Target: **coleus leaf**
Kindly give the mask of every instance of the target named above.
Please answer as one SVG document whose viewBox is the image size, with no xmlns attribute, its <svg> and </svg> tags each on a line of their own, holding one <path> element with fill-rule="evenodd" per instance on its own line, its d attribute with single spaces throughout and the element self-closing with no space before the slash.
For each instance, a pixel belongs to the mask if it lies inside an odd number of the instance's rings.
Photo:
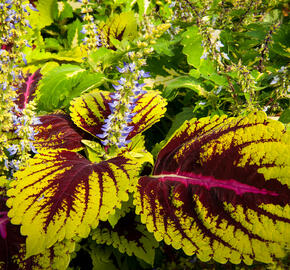
<svg viewBox="0 0 290 270">
<path fill-rule="evenodd" d="M 68 107 L 71 99 L 78 96 L 83 92 L 93 89 L 102 83 L 103 78 L 103 74 L 99 73 L 92 73 L 76 65 L 67 64 L 63 64 L 63 65 L 56 67 L 48 72 L 42 79 L 40 88 L 39 92 L 38 109 L 44 111 L 51 112 L 57 109 Z"/>
<path fill-rule="evenodd" d="M 11 224 L 9 219 L 6 215 L 7 220 L 8 219 L 5 225 L 6 236 L 4 237 L 0 235 L 0 269 L 18 270 L 21 269 L 25 270 L 54 269 L 66 269 L 69 263 L 70 259 L 70 255 L 74 250 L 75 245 L 74 241 L 70 240 L 66 240 L 57 243 L 53 246 L 47 249 L 41 254 L 27 258 L 26 257 L 25 236 L 21 235 L 20 230 L 20 226 Z M 3 213 L 9 210 L 5 204 L 6 202 L 6 198 L 0 195 L 0 212 Z"/>
<path fill-rule="evenodd" d="M 71 239 L 77 236 L 82 237 L 87 237 L 91 227 L 97 227 L 99 220 L 106 220 L 116 207 L 120 208 L 122 201 L 128 200 L 128 191 L 132 181 L 136 179 L 138 175 L 138 171 L 141 165 L 129 158 L 121 155 L 103 162 L 97 163 L 92 163 L 78 153 L 64 150 L 49 152 L 35 155 L 35 158 L 29 160 L 29 165 L 14 175 L 19 179 L 11 183 L 11 187 L 8 191 L 9 198 L 6 204 L 11 208 L 8 214 L 13 224 L 21 224 L 21 233 L 27 236 L 26 247 L 27 245 L 27 256 L 35 255 L 50 247 L 55 243 L 64 239 Z"/>
<path fill-rule="evenodd" d="M 155 250 L 158 246 L 158 242 L 154 238 L 153 234 L 148 232 L 146 228 L 140 221 L 140 217 L 136 216 L 132 211 L 130 213 L 120 219 L 113 229 L 108 222 L 100 222 L 99 226 L 94 230 L 92 232 L 92 239 L 96 241 L 97 244 L 104 244 L 111 245 L 116 248 L 122 253 L 126 252 L 131 257 L 133 253 L 137 257 L 152 265 L 153 265 L 155 254 Z"/>
<path fill-rule="evenodd" d="M 35 93 L 38 83 L 42 76 L 40 72 L 40 69 L 39 69 L 32 74 L 28 74 L 24 80 L 24 81 L 20 86 L 17 91 L 18 97 L 15 103 L 19 106 L 20 109 L 24 109 L 29 101 L 33 100 L 35 96 Z"/>
<path fill-rule="evenodd" d="M 251 113 L 248 117 L 228 118 L 224 116 L 187 121 L 175 133 L 164 148 L 159 153 L 152 176 L 145 176 L 140 179 L 134 201 L 137 213 L 141 215 L 142 222 L 146 224 L 149 231 L 154 233 L 157 240 L 163 240 L 177 249 L 182 248 L 187 255 L 197 254 L 198 259 L 206 262 L 212 258 L 221 263 L 225 263 L 229 260 L 233 263 L 238 263 L 242 260 L 247 264 L 251 264 L 255 260 L 267 263 L 271 262 L 276 258 L 282 258 L 286 253 L 286 249 L 290 243 L 289 171 L 290 159 L 290 139 L 282 124 L 277 121 L 269 120 L 263 112 Z"/>
<path fill-rule="evenodd" d="M 110 93 L 103 91 L 94 91 L 90 93 L 85 94 L 80 97 L 73 100 L 70 107 L 72 120 L 76 125 L 94 136 L 102 133 L 101 128 L 105 120 L 111 113 L 108 103 L 112 102 L 111 101 Z M 128 135 L 127 139 L 129 140 L 136 135 L 141 133 L 150 127 L 160 119 L 164 114 L 166 110 L 166 100 L 161 97 L 156 91 L 149 91 L 145 94 L 139 95 L 133 113 L 136 113 L 129 126 L 134 126 L 134 128 Z"/>
<path fill-rule="evenodd" d="M 70 117 L 64 114 L 53 114 L 49 115 L 39 116 L 40 123 L 33 126 L 36 134 L 35 137 L 34 145 L 38 151 L 42 151 L 44 149 L 65 149 L 73 151 L 80 151 L 83 147 L 81 140 L 87 138 L 91 137 L 82 130 L 77 127 L 71 120 Z"/>
<path fill-rule="evenodd" d="M 117 14 L 107 20 L 107 22 L 99 25 L 100 34 L 102 38 L 103 45 L 108 45 L 110 49 L 115 49 L 114 45 L 112 43 L 112 39 L 116 39 L 120 41 L 124 39 L 132 40 L 133 39 L 137 37 L 137 24 L 134 12 L 130 11 L 131 12 L 124 12 L 120 14 Z"/>
</svg>

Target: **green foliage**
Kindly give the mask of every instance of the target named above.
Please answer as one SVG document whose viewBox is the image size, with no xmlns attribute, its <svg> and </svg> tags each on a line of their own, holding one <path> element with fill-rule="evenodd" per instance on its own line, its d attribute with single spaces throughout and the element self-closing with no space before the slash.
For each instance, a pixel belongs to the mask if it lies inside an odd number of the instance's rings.
<svg viewBox="0 0 290 270">
<path fill-rule="evenodd" d="M 92 73 L 78 66 L 74 65 L 65 64 L 55 68 L 45 75 L 43 79 L 40 87 L 40 91 L 38 107 L 39 111 L 44 111 L 51 112 L 56 109 L 65 108 L 69 106 L 71 100 L 79 95 L 95 88 L 101 84 L 104 77 L 101 73 Z"/>
</svg>

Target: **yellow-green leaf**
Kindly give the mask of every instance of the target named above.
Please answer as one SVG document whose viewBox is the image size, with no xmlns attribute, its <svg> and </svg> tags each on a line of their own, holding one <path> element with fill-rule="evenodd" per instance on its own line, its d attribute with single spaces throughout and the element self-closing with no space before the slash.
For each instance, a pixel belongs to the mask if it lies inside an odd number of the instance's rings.
<svg viewBox="0 0 290 270">
<path fill-rule="evenodd" d="M 96 227 L 100 220 L 107 220 L 108 216 L 113 213 L 115 208 L 121 207 L 121 202 L 128 200 L 128 191 L 131 185 L 131 180 L 135 182 L 139 172 L 140 165 L 128 157 L 120 156 L 98 163 L 92 163 L 79 154 L 74 152 L 60 150 L 36 155 L 25 169 L 16 173 L 17 180 L 11 183 L 11 187 L 8 192 L 9 199 L 6 204 L 11 208 L 8 215 L 11 219 L 12 224 L 21 224 L 21 233 L 27 236 L 27 255 L 29 256 L 37 254 L 52 246 L 55 243 L 64 239 L 71 239 L 77 236 L 82 237 L 87 237 L 91 227 Z"/>
<path fill-rule="evenodd" d="M 226 116 L 209 118 L 195 119 L 187 121 L 179 128 L 160 152 L 156 161 L 152 176 L 144 176 L 139 180 L 135 197 L 136 212 L 141 215 L 141 221 L 146 224 L 149 231 L 153 232 L 158 241 L 164 240 L 166 244 L 171 245 L 177 249 L 182 248 L 187 255 L 196 254 L 199 259 L 203 261 L 215 260 L 221 263 L 229 262 L 238 264 L 242 261 L 250 265 L 254 260 L 266 263 L 271 263 L 276 259 L 280 259 L 287 255 L 290 245 L 290 137 L 280 122 L 267 119 L 266 114 L 262 112 L 256 112 L 246 117 L 228 118 Z"/>
</svg>

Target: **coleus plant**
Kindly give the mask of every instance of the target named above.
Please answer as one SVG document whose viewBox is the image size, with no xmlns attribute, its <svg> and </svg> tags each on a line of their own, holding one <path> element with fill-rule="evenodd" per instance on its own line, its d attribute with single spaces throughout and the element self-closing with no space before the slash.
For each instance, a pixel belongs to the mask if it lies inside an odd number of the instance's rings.
<svg viewBox="0 0 290 270">
<path fill-rule="evenodd" d="M 217 116 L 187 121 L 178 129 L 159 153 L 151 176 L 143 176 L 138 180 L 140 168 L 145 161 L 150 161 L 151 157 L 146 153 L 140 133 L 157 121 L 164 114 L 166 102 L 155 92 L 151 91 L 138 97 L 138 105 L 133 109 L 137 112 L 131 124 L 134 128 L 129 135 L 132 141 L 127 147 L 109 158 L 94 134 L 100 134 L 100 129 L 109 112 L 110 92 L 95 91 L 72 100 L 70 115 L 54 114 L 40 117 L 42 124 L 37 125 L 36 147 L 40 153 L 30 160 L 29 166 L 16 173 L 17 180 L 12 182 L 8 191 L 9 198 L 7 204 L 10 208 L 8 215 L 11 219 L 11 223 L 21 225 L 21 234 L 26 237 L 26 258 L 38 258 L 45 255 L 51 259 L 58 245 L 65 246 L 69 253 L 74 249 L 70 246 L 80 238 L 87 237 L 93 227 L 92 238 L 98 243 L 107 243 L 146 260 L 146 256 L 123 246 L 130 245 L 130 234 L 120 234 L 126 223 L 126 216 L 116 220 L 116 228 L 105 222 L 121 207 L 121 202 L 127 201 L 130 193 L 134 194 L 133 203 L 136 207 L 136 214 L 141 215 L 141 222 L 146 225 L 149 232 L 153 232 L 157 242 L 162 240 L 177 249 L 182 248 L 187 255 L 197 254 L 198 258 L 203 261 L 213 259 L 221 263 L 227 262 L 252 264 L 253 260 L 270 263 L 285 256 L 289 247 L 290 210 L 289 205 L 289 135 L 280 122 L 268 119 L 265 113 L 257 112 L 245 117 L 230 118 Z M 141 224 L 130 212 L 129 216 L 130 224 Z M 139 232 L 140 238 L 150 238 L 141 228 Z M 154 256 L 151 250 L 158 246 L 154 243 L 150 248 L 149 256 Z M 57 270 L 59 257 L 55 256 L 54 264 Z M 129 238 L 127 242 L 122 241 L 120 236 Z M 84 155 L 85 144 L 87 156 Z"/>
<path fill-rule="evenodd" d="M 57 269 L 62 266 L 64 259 L 59 263 L 58 253 L 54 249 L 60 251 L 58 245 L 64 245 L 71 253 L 73 250 L 71 241 L 88 236 L 91 228 L 97 227 L 99 221 L 104 221 L 120 207 L 122 201 L 128 201 L 129 193 L 135 190 L 139 174 L 139 170 L 144 162 L 152 162 L 152 156 L 144 149 L 144 140 L 141 133 L 161 118 L 165 111 L 166 101 L 155 91 L 150 91 L 137 97 L 134 113 L 131 124 L 132 128 L 128 136 L 131 141 L 127 148 L 108 155 L 102 145 L 92 139 L 97 139 L 96 134 L 100 134 L 103 123 L 110 113 L 109 104 L 112 100 L 110 92 L 95 91 L 75 99 L 71 104 L 71 116 L 60 114 L 45 115 L 40 117 L 41 124 L 35 124 L 36 133 L 34 145 L 39 153 L 32 158 L 24 169 L 15 174 L 17 180 L 11 183 L 7 205 L 11 208 L 9 216 L 13 224 L 21 224 L 21 234 L 26 235 L 25 258 L 34 257 L 37 263 L 40 259 L 46 262 L 52 260 L 51 264 Z M 139 230 L 141 238 L 149 232 L 144 234 Z M 11 256 L 11 251 L 6 251 L 7 256 Z M 25 257 L 18 255 L 18 261 Z M 56 259 L 52 259 L 52 254 L 56 254 Z M 4 262 L 10 260 L 4 258 Z"/>
</svg>

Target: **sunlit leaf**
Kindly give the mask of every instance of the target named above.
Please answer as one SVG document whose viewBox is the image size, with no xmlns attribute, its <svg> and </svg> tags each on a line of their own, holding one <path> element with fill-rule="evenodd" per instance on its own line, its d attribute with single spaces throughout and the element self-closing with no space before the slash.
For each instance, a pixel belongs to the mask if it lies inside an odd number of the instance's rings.
<svg viewBox="0 0 290 270">
<path fill-rule="evenodd" d="M 56 0 L 38 0 L 35 4 L 38 11 L 32 11 L 30 12 L 29 21 L 32 27 L 40 29 L 46 26 L 51 24 L 53 21 L 53 10 L 56 6 Z"/>
<path fill-rule="evenodd" d="M 82 92 L 90 90 L 101 84 L 103 77 L 102 73 L 90 73 L 84 69 L 76 65 L 64 64 L 51 70 L 43 77 L 39 92 L 38 110 L 41 110 L 50 112 L 60 108 L 67 107 L 69 104 L 71 99 L 80 95 Z"/>
<path fill-rule="evenodd" d="M 111 112 L 108 104 L 111 100 L 110 93 L 103 91 L 94 91 L 73 100 L 70 107 L 71 113 L 71 117 L 75 124 L 86 131 L 93 135 L 102 133 L 101 128 L 105 120 Z M 134 126 L 134 129 L 128 134 L 128 140 L 144 131 L 158 121 L 164 114 L 166 110 L 166 100 L 161 97 L 156 91 L 148 91 L 148 93 L 140 95 L 136 103 L 137 104 L 133 111 L 136 115 L 133 118 L 129 126 Z"/>
<path fill-rule="evenodd" d="M 113 229 L 108 222 L 101 222 L 97 228 L 92 231 L 92 239 L 96 241 L 97 244 L 104 244 L 111 245 L 116 248 L 122 253 L 126 252 L 130 256 L 134 255 L 152 265 L 154 261 L 155 250 L 158 246 L 158 242 L 154 238 L 153 234 L 148 232 L 145 226 L 140 222 L 140 218 L 131 212 L 124 217 L 120 219 Z"/>
<path fill-rule="evenodd" d="M 56 244 L 50 248 L 45 250 L 43 253 L 29 258 L 26 258 L 25 236 L 22 236 L 20 230 L 20 226 L 11 224 L 9 219 L 6 214 L 7 220 L 5 226 L 6 233 L 6 237 L 0 234 L 0 269 L 19 270 L 35 270 L 44 269 L 42 270 L 51 269 L 66 269 L 69 263 L 70 259 L 70 253 L 72 253 L 74 249 L 75 243 L 70 240 L 65 240 Z M 5 204 L 7 199 L 4 197 L 0 197 L 0 213 L 7 212 L 9 210 Z M 2 224 L 3 218 L 0 217 L 0 227 Z"/>
<path fill-rule="evenodd" d="M 202 38 L 200 34 L 199 35 L 199 30 L 197 26 L 192 26 L 187 29 L 187 31 L 183 33 L 183 39 L 181 43 L 184 47 L 183 49 L 183 53 L 187 56 L 187 60 L 189 64 L 197 68 L 200 64 L 201 59 L 200 59 L 203 53 L 204 48 L 201 46 L 202 42 Z"/>
<path fill-rule="evenodd" d="M 82 150 L 83 146 L 80 141 L 88 136 L 71 121 L 69 117 L 63 114 L 52 114 L 50 115 L 40 116 L 39 118 L 41 123 L 33 126 L 36 132 L 34 144 L 38 151 L 45 149 L 64 149 L 76 151 Z"/>
<path fill-rule="evenodd" d="M 251 264 L 253 260 L 270 263 L 276 258 L 281 258 L 285 256 L 290 244 L 290 210 L 289 203 L 290 139 L 282 124 L 277 121 L 269 120 L 263 112 L 251 113 L 248 117 L 226 118 L 225 116 L 186 121 L 159 153 L 152 176 L 146 176 L 139 179 L 138 191 L 135 195 L 136 212 L 140 214 L 142 222 L 146 224 L 149 231 L 153 232 L 157 240 L 161 240 L 177 249 L 182 248 L 187 255 L 197 254 L 198 259 L 206 262 L 212 258 L 221 263 L 229 261 L 233 263 L 240 263 L 242 259 L 246 264 Z"/>
<path fill-rule="evenodd" d="M 98 163 L 92 163 L 78 153 L 63 150 L 39 154 L 29 161 L 29 165 L 23 170 L 16 173 L 17 180 L 11 183 L 11 187 L 8 192 L 9 199 L 6 204 L 11 208 L 8 214 L 13 224 L 21 224 L 21 233 L 28 236 L 26 243 L 28 256 L 37 254 L 52 246 L 54 243 L 62 241 L 64 239 L 71 239 L 77 236 L 82 237 L 87 237 L 91 227 L 96 227 L 100 220 L 107 220 L 108 216 L 113 213 L 115 208 L 121 207 L 121 201 L 128 201 L 128 191 L 132 181 L 138 176 L 140 165 L 128 158 L 120 156 Z"/>
<path fill-rule="evenodd" d="M 138 36 L 137 35 L 137 24 L 134 12 L 130 11 L 132 12 L 126 12 L 119 14 L 114 15 L 113 17 L 109 18 L 107 22 L 99 26 L 101 34 L 101 36 L 103 40 L 110 48 L 114 49 L 114 47 L 112 43 L 112 39 L 116 39 L 120 41 L 124 39 L 132 40 L 133 39 Z"/>
</svg>

